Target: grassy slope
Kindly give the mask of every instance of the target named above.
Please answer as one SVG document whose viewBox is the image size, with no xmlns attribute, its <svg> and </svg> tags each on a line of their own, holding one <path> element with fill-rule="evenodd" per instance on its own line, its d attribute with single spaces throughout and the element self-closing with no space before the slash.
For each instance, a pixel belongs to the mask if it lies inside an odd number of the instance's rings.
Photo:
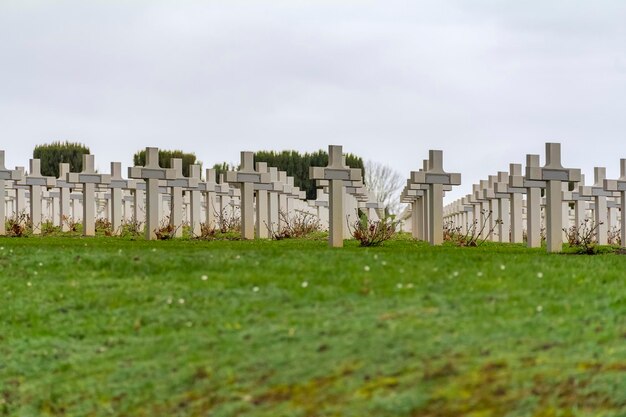
<svg viewBox="0 0 626 417">
<path fill-rule="evenodd" d="M 352 241 L 342 250 L 331 250 L 321 241 L 240 242 L 136 242 L 111 238 L 29 238 L 0 240 L 0 415 L 137 416 L 333 416 L 617 416 L 626 414 L 626 256 L 612 255 L 586 256 L 551 255 L 514 245 L 493 245 L 477 248 L 435 247 L 409 241 L 394 241 L 381 248 L 362 249 Z"/>
</svg>

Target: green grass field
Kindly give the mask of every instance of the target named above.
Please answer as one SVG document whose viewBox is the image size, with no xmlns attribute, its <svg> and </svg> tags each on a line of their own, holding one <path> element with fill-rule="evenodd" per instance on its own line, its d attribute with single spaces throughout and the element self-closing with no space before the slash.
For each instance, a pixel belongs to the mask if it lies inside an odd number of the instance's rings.
<svg viewBox="0 0 626 417">
<path fill-rule="evenodd" d="M 207 242 L 186 240 L 147 242 L 111 238 L 0 238 L 0 415 L 5 416 L 581 416 L 626 416 L 626 255 L 611 254 L 591 256 L 553 255 L 516 245 L 486 244 L 478 248 L 434 247 L 400 238 L 377 248 L 361 248 L 349 241 L 344 249 L 329 249 L 324 240 Z"/>
</svg>

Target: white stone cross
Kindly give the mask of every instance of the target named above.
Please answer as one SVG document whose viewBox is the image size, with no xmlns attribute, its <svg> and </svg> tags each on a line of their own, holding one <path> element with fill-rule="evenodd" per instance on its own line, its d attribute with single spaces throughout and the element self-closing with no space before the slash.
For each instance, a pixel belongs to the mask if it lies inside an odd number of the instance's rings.
<svg viewBox="0 0 626 417">
<path fill-rule="evenodd" d="M 504 176 L 499 176 L 499 180 L 496 184 L 495 191 L 498 193 L 505 193 L 509 195 L 510 203 L 509 211 L 510 213 L 511 243 L 523 243 L 523 196 L 526 192 L 526 189 L 522 187 L 517 188 L 509 185 L 511 176 L 517 176 L 521 177 L 522 173 L 522 169 L 521 164 L 509 164 L 509 173 Z"/>
<path fill-rule="evenodd" d="M 461 185 L 461 174 L 445 172 L 443 168 L 443 152 L 440 150 L 429 150 L 428 167 L 427 171 L 411 172 L 411 182 L 418 184 L 428 184 L 428 211 L 429 227 L 428 234 L 429 242 L 433 245 L 438 245 L 443 243 L 443 207 L 444 185 Z"/>
<path fill-rule="evenodd" d="M 613 192 L 609 191 L 604 188 L 604 182 L 606 178 L 606 167 L 594 167 L 594 184 L 591 186 L 580 186 L 579 189 L 580 195 L 586 197 L 592 197 L 595 203 L 594 216 L 596 231 L 596 239 L 598 244 L 603 245 L 608 244 L 608 211 L 607 198 L 615 196 Z"/>
<path fill-rule="evenodd" d="M 226 181 L 230 183 L 236 183 L 240 184 L 241 192 L 241 234 L 243 239 L 254 239 L 254 196 L 255 184 L 270 183 L 269 172 L 261 173 L 255 170 L 254 163 L 254 152 L 241 152 L 241 163 L 239 171 L 226 171 Z"/>
<path fill-rule="evenodd" d="M 541 246 L 541 191 L 546 185 L 546 181 L 531 180 L 521 175 L 509 175 L 509 186 L 513 188 L 525 188 L 527 197 L 526 207 L 527 211 L 526 215 L 527 225 L 527 246 L 533 248 Z M 530 168 L 540 168 L 540 159 L 539 155 L 529 154 L 526 157 L 526 171 Z"/>
<path fill-rule="evenodd" d="M 159 226 L 159 201 L 160 197 L 159 186 L 159 180 L 167 180 L 174 179 L 176 175 L 175 170 L 170 168 L 162 168 L 159 166 L 158 153 L 158 148 L 154 147 L 147 147 L 145 151 L 145 158 L 146 164 L 142 167 L 128 167 L 128 178 L 143 179 L 146 181 L 146 224 L 145 231 L 147 240 L 152 240 L 156 239 L 156 231 Z"/>
<path fill-rule="evenodd" d="M 30 159 L 30 172 L 23 178 L 23 184 L 27 185 L 30 189 L 30 213 L 32 224 L 32 234 L 41 234 L 42 212 L 42 189 L 45 188 L 54 186 L 56 182 L 56 178 L 52 177 L 42 176 L 40 169 L 40 159 Z"/>
<path fill-rule="evenodd" d="M 269 172 L 268 166 L 266 162 L 256 162 L 256 171 L 263 174 L 268 173 L 268 182 L 254 183 L 254 189 L 256 193 L 256 237 L 266 239 L 270 237 L 269 234 L 270 221 L 269 216 L 269 191 L 274 189 L 274 182 L 271 181 L 271 175 Z"/>
<path fill-rule="evenodd" d="M 510 242 L 511 238 L 510 234 L 512 219 L 510 207 L 511 207 L 511 194 L 501 191 L 503 185 L 508 185 L 509 172 L 498 172 L 497 176 L 490 176 L 490 186 L 485 191 L 485 197 L 490 199 L 491 204 L 496 204 L 496 210 L 493 210 L 493 217 L 495 217 L 493 225 L 496 226 L 497 221 L 498 237 L 498 242 Z"/>
<path fill-rule="evenodd" d="M 5 224 L 6 216 L 5 199 L 6 185 L 5 181 L 18 181 L 23 179 L 23 173 L 17 169 L 15 170 L 6 169 L 5 164 L 5 151 L 0 149 L 0 235 L 5 235 L 6 233 Z"/>
<path fill-rule="evenodd" d="M 70 205 L 71 191 L 76 185 L 67 181 L 67 175 L 70 171 L 70 163 L 59 163 L 59 176 L 56 181 L 56 187 L 59 188 L 59 216 L 58 220 L 62 231 L 66 232 L 70 230 L 70 226 L 69 222 L 71 215 Z"/>
<path fill-rule="evenodd" d="M 216 226 L 216 216 L 217 212 L 215 198 L 216 194 L 219 190 L 220 186 L 216 180 L 216 169 L 205 169 L 206 181 L 199 183 L 199 191 L 205 194 L 206 207 L 205 216 L 205 220 L 207 227 L 212 228 Z"/>
<path fill-rule="evenodd" d="M 83 236 L 95 236 L 95 216 L 96 211 L 95 200 L 95 190 L 97 184 L 109 184 L 112 177 L 108 174 L 100 174 L 96 172 L 95 167 L 94 155 L 86 154 L 82 154 L 82 163 L 83 169 L 81 173 L 67 173 L 67 182 L 75 183 L 79 183 L 83 185 Z"/>
<path fill-rule="evenodd" d="M 183 232 L 182 228 L 183 200 L 183 189 L 192 189 L 197 188 L 199 182 L 199 178 L 184 177 L 183 172 L 183 160 L 180 158 L 171 158 L 170 163 L 170 167 L 174 170 L 175 174 L 174 178 L 166 179 L 166 186 L 170 188 L 171 201 L 170 202 L 170 225 L 172 225 L 174 229 L 174 237 L 181 237 Z M 195 235 L 199 235 L 199 223 L 195 229 Z"/>
<path fill-rule="evenodd" d="M 343 247 L 344 225 L 344 211 L 343 207 L 345 190 L 344 181 L 357 181 L 362 179 L 362 171 L 358 168 L 349 168 L 343 165 L 343 159 L 342 146 L 334 145 L 330 145 L 328 152 L 328 163 L 327 167 L 309 167 L 309 176 L 311 179 L 330 180 L 329 189 L 329 246 L 334 247 Z"/>
<path fill-rule="evenodd" d="M 114 234 L 118 234 L 121 232 L 122 220 L 122 209 L 124 205 L 123 196 L 123 190 L 127 190 L 136 189 L 136 180 L 122 178 L 122 168 L 120 162 L 111 162 L 110 166 L 111 171 L 109 188 L 111 196 L 110 200 L 111 214 L 111 220 L 112 230 Z"/>
<path fill-rule="evenodd" d="M 202 194 L 199 186 L 201 179 L 201 166 L 198 164 L 193 164 L 189 166 L 189 174 L 187 190 L 190 197 L 190 227 L 192 236 L 200 236 L 201 232 L 201 220 Z"/>
<path fill-rule="evenodd" d="M 616 180 L 604 180 L 604 188 L 609 191 L 619 192 L 620 196 L 621 220 L 621 243 L 622 247 L 626 247 L 626 158 L 620 160 L 620 177 Z"/>
<path fill-rule="evenodd" d="M 561 163 L 561 143 L 546 143 L 546 165 L 543 167 L 526 167 L 526 175 L 529 180 L 546 181 L 546 230 L 547 252 L 558 252 L 562 251 L 563 239 L 563 213 L 562 182 L 579 182 L 581 178 L 581 173 L 580 169 L 576 169 L 564 168 Z"/>
</svg>

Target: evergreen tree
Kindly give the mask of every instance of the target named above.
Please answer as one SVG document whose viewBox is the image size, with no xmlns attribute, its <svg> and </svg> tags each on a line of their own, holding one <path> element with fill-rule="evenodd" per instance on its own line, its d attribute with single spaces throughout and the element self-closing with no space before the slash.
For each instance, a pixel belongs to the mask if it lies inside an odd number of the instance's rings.
<svg viewBox="0 0 626 417">
<path fill-rule="evenodd" d="M 41 160 L 41 175 L 48 176 L 59 177 L 59 163 L 70 163 L 70 171 L 74 172 L 78 172 L 82 171 L 82 155 L 91 153 L 89 148 L 81 143 L 65 142 L 56 141 L 49 144 L 37 145 L 33 151 L 33 158 Z"/>
</svg>

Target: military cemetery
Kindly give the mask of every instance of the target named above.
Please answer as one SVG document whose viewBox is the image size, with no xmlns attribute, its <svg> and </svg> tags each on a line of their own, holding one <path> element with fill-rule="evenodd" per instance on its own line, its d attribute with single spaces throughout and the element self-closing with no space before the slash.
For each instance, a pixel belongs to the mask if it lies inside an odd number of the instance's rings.
<svg viewBox="0 0 626 417">
<path fill-rule="evenodd" d="M 367 187 L 362 169 L 348 167 L 342 145 L 329 145 L 327 165 L 307 167 L 316 188 L 311 200 L 286 171 L 255 160 L 255 152 L 241 151 L 239 166 L 218 175 L 215 168 L 206 169 L 204 177 L 198 164 L 190 164 L 185 177 L 182 158 L 171 158 L 168 168 L 160 165 L 159 148 L 145 147 L 145 165 L 127 167 L 128 179 L 120 162 L 110 162 L 110 174 L 97 172 L 94 155 L 83 154 L 80 172 L 71 172 L 69 163 L 59 163 L 59 177 L 41 175 L 41 160 L 31 158 L 27 168 L 5 166 L 6 149 L 0 151 L 0 190 L 4 198 L 0 211 L 5 224 L 1 250 L 5 277 L 20 277 L 7 283 L 11 295 L 46 288 L 34 300 L 55 299 L 54 303 L 70 306 L 86 302 L 78 289 L 89 275 L 105 281 L 115 279 L 115 289 L 108 297 L 125 297 L 127 285 L 145 287 L 141 280 L 150 279 L 149 270 L 165 260 L 158 268 L 182 274 L 173 284 L 159 279 L 161 289 L 148 290 L 149 303 L 164 303 L 170 309 L 191 309 L 189 314 L 177 313 L 169 319 L 191 331 L 195 325 L 212 329 L 201 340 L 226 332 L 228 344 L 262 336 L 248 324 L 229 321 L 227 304 L 221 307 L 224 319 L 203 319 L 192 312 L 203 300 L 193 295 L 204 280 L 222 282 L 205 296 L 227 301 L 217 289 L 224 285 L 242 286 L 255 298 L 278 290 L 275 285 L 300 288 L 297 292 L 312 292 L 315 285 L 339 285 L 336 290 L 347 298 L 360 297 L 367 304 L 375 292 L 395 297 L 410 291 L 428 301 L 432 286 L 458 279 L 467 283 L 444 291 L 474 292 L 471 282 L 478 279 L 502 297 L 536 287 L 549 278 L 552 285 L 566 286 L 571 279 L 602 300 L 603 295 L 590 288 L 597 277 L 607 283 L 610 292 L 623 293 L 625 272 L 624 206 L 626 197 L 626 158 L 619 159 L 620 178 L 607 179 L 605 167 L 594 168 L 592 185 L 587 185 L 580 169 L 562 167 L 568 152 L 558 143 L 545 143 L 545 154 L 520 155 L 525 164 L 507 160 L 493 166 L 494 172 L 476 184 L 463 184 L 461 174 L 444 165 L 443 150 L 427 150 L 420 169 L 409 173 L 398 198 L 407 205 L 401 213 L 390 215 Z M 265 393 L 252 389 L 240 406 L 249 410 L 299 409 L 310 410 L 330 400 L 325 396 L 344 391 L 330 382 L 328 389 L 278 384 Z M 480 378 L 490 378 L 464 389 L 489 404 L 491 382 L 505 387 L 512 363 L 496 371 L 481 371 Z M 311 356 L 327 349 L 328 337 L 312 335 L 311 330 L 289 327 L 285 337 L 311 345 Z M 557 291 L 536 301 L 530 316 L 555 315 L 567 296 Z M 444 356 L 420 374 L 439 373 L 464 385 L 460 363 L 452 365 Z M 386 396 L 411 375 L 402 373 L 393 377 L 374 377 L 372 390 Z M 569 404 L 587 404 L 579 388 L 564 389 L 546 382 L 535 389 L 552 389 Z M 380 245 L 376 252 L 365 256 L 364 264 L 342 267 L 335 263 L 345 252 L 355 257 L 369 245 Z M 154 320 L 141 311 L 145 303 L 131 303 L 129 312 L 136 333 Z M 293 254 L 286 269 L 293 275 L 285 281 L 271 261 L 284 249 Z M 384 336 L 393 344 L 395 339 L 410 336 L 410 319 L 396 318 L 408 328 Z M 13 319 L 41 314 L 33 303 L 19 313 L 11 308 L 7 313 Z M 204 375 L 221 374 L 219 369 L 186 363 L 183 368 Z M 3 401 L 7 411 L 16 405 L 8 395 L 35 395 L 9 386 Z M 119 329 L 96 350 L 102 354 L 127 331 Z M 445 195 L 455 187 L 466 188 L 467 196 L 444 203 Z M 534 334 L 528 329 L 530 347 L 550 342 L 550 335 Z M 72 403 L 68 398 L 63 406 L 78 410 L 92 399 Z M 492 301 L 483 314 L 506 314 Z M 447 323 L 428 318 L 427 333 Z M 445 407 L 458 407 L 457 393 L 446 399 Z M 58 406 L 53 398 L 43 400 L 40 410 Z M 433 342 L 427 349 L 444 352 L 451 348 Z M 198 400 L 197 410 L 212 410 L 208 400 Z M 520 306 L 505 299 L 506 308 L 521 314 Z M 358 320 L 350 325 L 366 332 L 367 321 Z M 95 342 L 101 332 L 95 328 L 85 330 Z M 621 363 L 596 361 L 594 367 L 617 366 Z M 431 303 L 425 301 L 420 314 L 428 316 Z M 506 364 L 506 355 L 485 364 Z M 592 265 L 583 261 L 590 254 L 596 254 Z M 73 262 L 74 272 L 65 271 L 65 263 Z M 450 311 L 450 327 L 459 313 Z M 522 322 L 511 320 L 510 325 L 522 329 Z M 253 301 L 247 296 L 241 298 L 242 306 Z M 477 328 L 469 327 L 473 338 L 478 337 Z M 587 363 L 582 356 L 571 364 Z M 38 258 L 34 266 L 21 263 Z M 429 256 L 414 264 L 411 258 Z M 508 334 L 508 327 L 492 332 Z M 503 277 L 516 280 L 504 285 Z M 100 326 L 94 315 L 91 326 Z M 394 277 L 387 284 L 379 278 Z M 574 333 L 561 336 L 566 339 L 576 337 Z M 124 407 L 138 407 L 133 400 Z M 392 355 L 404 355 L 390 347 Z M 53 288 L 70 284 L 67 290 Z M 326 279 L 317 275 L 326 270 Z M 148 356 L 151 348 L 141 348 Z M 380 316 L 373 322 L 385 323 Z M 486 256 L 495 260 L 478 260 Z"/>
<path fill-rule="evenodd" d="M 330 1 L 41 1 L 0 0 L 0 417 L 626 417 L 626 2 L 512 2 L 437 0 L 352 2 Z"/>
</svg>

